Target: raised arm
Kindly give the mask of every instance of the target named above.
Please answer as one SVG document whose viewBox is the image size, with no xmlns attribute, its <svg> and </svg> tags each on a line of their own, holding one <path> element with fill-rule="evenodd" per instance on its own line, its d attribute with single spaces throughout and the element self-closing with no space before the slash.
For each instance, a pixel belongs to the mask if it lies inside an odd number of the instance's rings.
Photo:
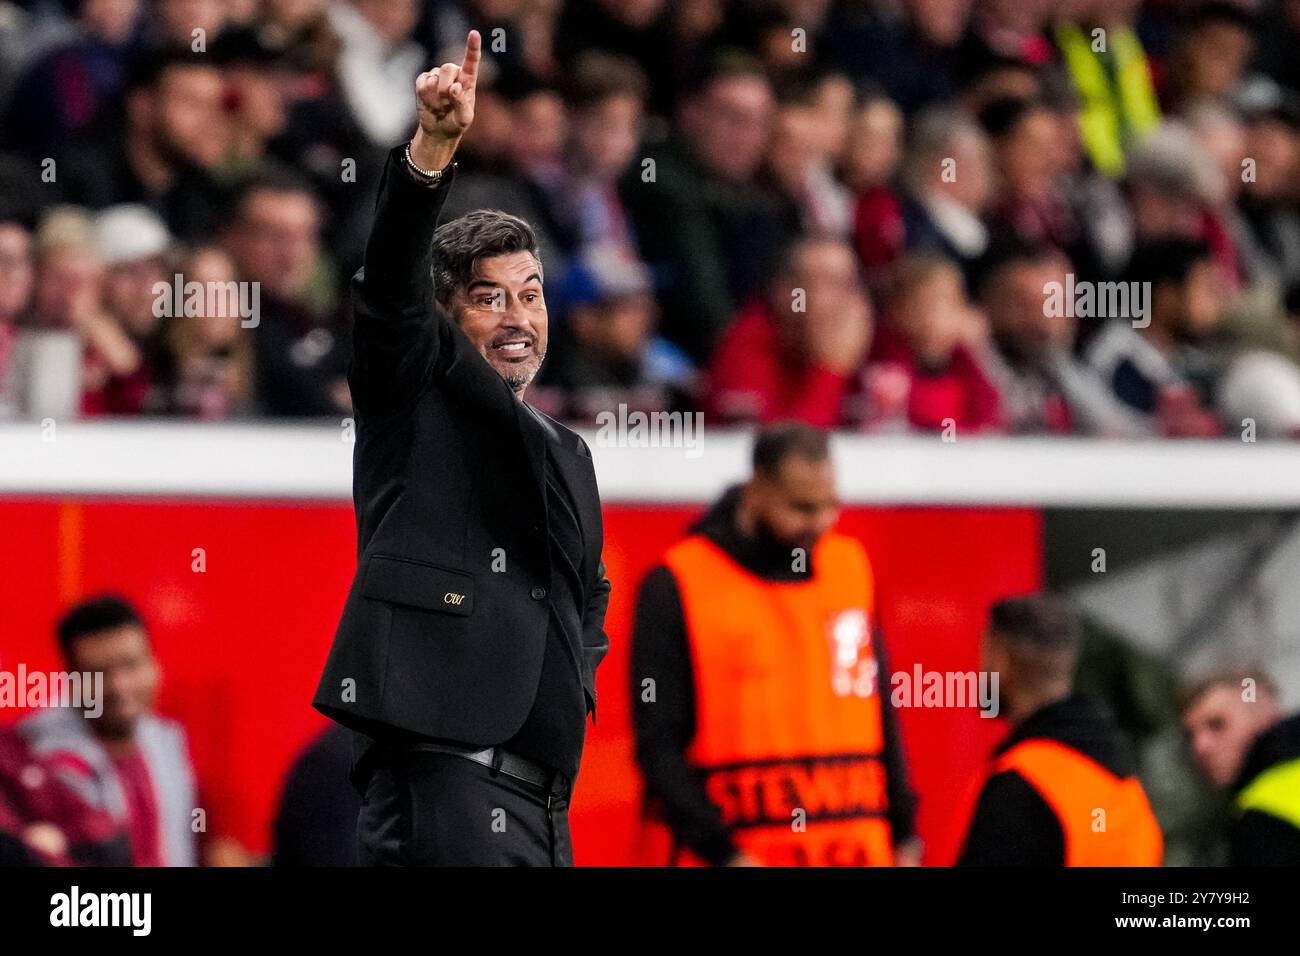
<svg viewBox="0 0 1300 956">
<path fill-rule="evenodd" d="M 351 282 L 354 311 L 354 359 L 349 379 L 355 404 L 364 411 L 400 404 L 419 386 L 436 357 L 438 341 L 430 267 L 432 238 L 454 173 L 451 164 L 460 140 L 473 121 L 476 83 L 481 55 L 481 38 L 477 31 L 470 31 L 462 65 L 448 63 L 418 76 L 415 87 L 418 127 L 411 142 L 391 150 L 381 178 L 374 220 L 361 267 Z M 436 176 L 423 176 L 411 165 Z"/>
</svg>

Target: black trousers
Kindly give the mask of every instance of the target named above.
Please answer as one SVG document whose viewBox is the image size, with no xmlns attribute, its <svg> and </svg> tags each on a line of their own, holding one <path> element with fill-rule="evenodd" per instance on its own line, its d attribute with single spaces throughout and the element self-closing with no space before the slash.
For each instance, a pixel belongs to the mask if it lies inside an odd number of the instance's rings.
<svg viewBox="0 0 1300 956">
<path fill-rule="evenodd" d="M 416 750 L 396 750 L 375 759 L 358 818 L 359 861 L 362 866 L 573 866 L 567 799 L 550 795 L 539 787 L 457 755 Z"/>
</svg>

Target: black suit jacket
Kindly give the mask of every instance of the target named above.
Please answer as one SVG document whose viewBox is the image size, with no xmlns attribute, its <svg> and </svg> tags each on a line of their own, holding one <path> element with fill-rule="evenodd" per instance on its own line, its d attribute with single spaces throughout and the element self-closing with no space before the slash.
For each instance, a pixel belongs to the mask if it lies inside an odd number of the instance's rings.
<svg viewBox="0 0 1300 956">
<path fill-rule="evenodd" d="M 380 739 L 399 731 L 487 746 L 505 742 L 523 725 L 537 692 L 547 635 L 550 577 L 545 482 L 547 441 L 577 507 L 584 547 L 580 568 L 584 584 L 582 674 L 589 714 L 595 709 L 595 670 L 609 647 L 603 624 L 610 586 L 602 565 L 603 526 L 591 452 L 579 435 L 542 415 L 540 424 L 432 299 L 431 239 L 455 169 L 434 189 L 415 180 L 404 167 L 400 148 L 389 153 L 362 268 L 353 278 L 354 352 L 349 378 L 356 415 L 354 497 L 358 534 L 358 567 L 312 706 L 343 725 Z"/>
</svg>

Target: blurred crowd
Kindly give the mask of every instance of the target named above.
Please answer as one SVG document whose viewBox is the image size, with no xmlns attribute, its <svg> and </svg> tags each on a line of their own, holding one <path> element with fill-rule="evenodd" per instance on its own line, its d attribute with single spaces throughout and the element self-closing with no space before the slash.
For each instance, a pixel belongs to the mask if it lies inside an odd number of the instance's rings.
<svg viewBox="0 0 1300 956">
<path fill-rule="evenodd" d="M 526 218 L 539 232 L 551 320 L 550 353 L 528 400 L 565 420 L 590 425 L 602 410 L 702 411 L 711 425 L 798 418 L 818 426 L 862 431 L 1280 438 L 1300 431 L 1300 0 L 287 0 L 0 0 L 0 417 L 163 415 L 208 419 L 349 415 L 347 282 L 359 263 L 384 156 L 412 133 L 414 76 L 459 55 L 469 26 L 483 32 L 487 62 L 447 214 L 491 206 Z M 189 283 L 257 295 L 192 297 Z"/>
</svg>

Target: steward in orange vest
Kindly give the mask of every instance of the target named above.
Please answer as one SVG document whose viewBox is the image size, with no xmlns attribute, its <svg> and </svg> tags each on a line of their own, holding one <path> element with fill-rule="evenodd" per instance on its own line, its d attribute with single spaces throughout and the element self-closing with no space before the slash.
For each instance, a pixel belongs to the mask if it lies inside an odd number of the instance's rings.
<svg viewBox="0 0 1300 956">
<path fill-rule="evenodd" d="M 755 478 L 727 492 L 645 578 L 638 596 L 632 648 L 632 699 L 638 763 L 644 779 L 644 819 L 638 856 L 642 865 L 735 865 L 834 866 L 891 865 L 898 844 L 911 862 L 920 855 L 913 829 L 914 800 L 907 781 L 875 619 L 873 579 L 867 556 L 857 540 L 828 530 L 839 510 L 825 435 L 809 426 L 785 424 L 764 431 L 755 446 Z"/>
<path fill-rule="evenodd" d="M 984 641 L 984 668 L 999 673 L 1000 706 L 1014 726 L 1010 736 L 996 749 L 982 777 L 958 865 L 997 866 L 1159 866 L 1162 860 L 1163 837 L 1137 775 L 1135 755 L 1119 731 L 1091 701 L 1072 693 L 1072 676 L 1078 649 L 1078 624 L 1063 601 L 1045 595 L 1005 600 L 994 606 Z"/>
</svg>

